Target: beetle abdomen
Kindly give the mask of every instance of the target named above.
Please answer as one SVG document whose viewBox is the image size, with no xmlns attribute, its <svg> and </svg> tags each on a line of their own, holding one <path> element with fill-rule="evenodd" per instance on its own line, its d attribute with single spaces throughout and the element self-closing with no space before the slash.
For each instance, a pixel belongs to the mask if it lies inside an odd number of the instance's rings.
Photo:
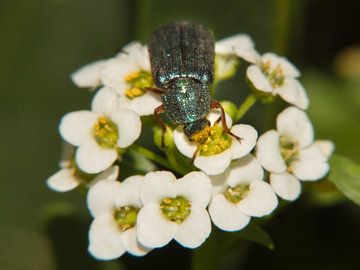
<svg viewBox="0 0 360 270">
<path fill-rule="evenodd" d="M 176 78 L 192 78 L 199 81 L 204 85 L 209 85 L 213 82 L 214 72 L 214 40 L 211 33 L 205 28 L 197 23 L 187 22 L 174 22 L 157 29 L 152 36 L 149 45 L 149 49 L 152 73 L 156 85 L 161 88 L 166 88 L 169 82 Z"/>
</svg>

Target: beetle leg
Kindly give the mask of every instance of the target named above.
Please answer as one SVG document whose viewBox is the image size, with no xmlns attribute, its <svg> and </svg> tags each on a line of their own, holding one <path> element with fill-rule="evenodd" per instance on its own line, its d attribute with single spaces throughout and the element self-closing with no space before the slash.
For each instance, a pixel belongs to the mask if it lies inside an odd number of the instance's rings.
<svg viewBox="0 0 360 270">
<path fill-rule="evenodd" d="M 145 87 L 144 90 L 150 92 L 151 92 L 158 95 L 162 95 L 165 91 L 165 90 L 159 88 L 149 87 Z"/>
<path fill-rule="evenodd" d="M 154 116 L 156 120 L 159 124 L 163 131 L 161 145 L 163 149 L 165 145 L 164 140 L 164 135 L 166 131 L 166 126 L 164 122 L 160 116 L 160 114 L 163 114 L 165 112 L 164 107 L 162 104 L 154 109 Z"/>
<path fill-rule="evenodd" d="M 194 161 L 199 151 L 199 147 L 198 145 L 195 151 L 192 156 L 191 163 L 193 165 L 194 165 Z"/>
<path fill-rule="evenodd" d="M 228 127 L 226 122 L 226 118 L 224 109 L 220 102 L 213 100 L 210 107 L 212 109 L 220 109 L 221 111 L 221 119 L 222 125 L 224 129 L 224 131 L 236 139 L 240 142 L 241 142 L 242 138 L 232 133 L 230 129 Z M 218 120 L 216 122 L 220 120 L 218 118 Z"/>
</svg>

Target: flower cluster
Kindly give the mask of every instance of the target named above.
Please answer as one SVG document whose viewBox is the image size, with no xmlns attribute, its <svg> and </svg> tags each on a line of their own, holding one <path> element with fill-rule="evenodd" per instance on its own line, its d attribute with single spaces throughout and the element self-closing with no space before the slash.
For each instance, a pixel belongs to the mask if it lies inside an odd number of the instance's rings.
<svg viewBox="0 0 360 270">
<path fill-rule="evenodd" d="M 305 111 L 309 104 L 307 94 L 298 79 L 300 74 L 296 67 L 284 58 L 271 53 L 260 54 L 255 50 L 253 42 L 248 35 L 240 34 L 217 42 L 215 48 L 215 80 L 214 85 L 235 75 L 240 60 L 247 62 L 246 80 L 250 86 L 252 102 L 245 102 L 237 108 L 231 102 L 227 102 L 225 119 L 221 119 L 220 111 L 214 110 L 207 116 L 210 124 L 207 130 L 209 136 L 200 141 L 190 141 L 185 134 L 182 126 L 167 126 L 167 133 L 161 132 L 161 139 L 156 138 L 156 124 L 144 117 L 154 113 L 154 109 L 161 104 L 161 97 L 146 90 L 155 86 L 152 78 L 147 47 L 137 42 L 130 43 L 111 59 L 97 61 L 78 70 L 70 77 L 77 86 L 97 90 L 89 110 L 73 111 L 63 116 L 58 129 L 66 145 L 66 151 L 58 172 L 48 178 L 47 183 L 50 188 L 59 192 L 69 191 L 79 186 L 88 187 L 87 204 L 93 218 L 89 233 L 89 252 L 96 258 L 106 260 L 117 258 L 127 252 L 136 256 L 143 256 L 153 249 L 165 246 L 173 239 L 184 247 L 195 248 L 201 245 L 211 234 L 211 222 L 223 231 L 237 231 L 248 225 L 252 217 L 257 218 L 272 214 L 278 204 L 278 198 L 291 201 L 299 197 L 301 190 L 301 181 L 314 181 L 322 179 L 329 170 L 328 160 L 334 148 L 333 142 L 315 140 L 313 127 Z M 256 100 L 268 103 L 278 96 L 291 105 L 283 110 L 276 118 L 276 128 L 258 136 L 257 130 L 249 124 L 238 123 L 241 117 Z M 158 165 L 161 171 L 148 171 L 143 175 L 136 174 L 123 180 L 119 167 L 128 153 L 135 153 Z M 142 125 L 153 128 L 157 144 L 167 158 L 134 143 L 141 136 Z"/>
</svg>

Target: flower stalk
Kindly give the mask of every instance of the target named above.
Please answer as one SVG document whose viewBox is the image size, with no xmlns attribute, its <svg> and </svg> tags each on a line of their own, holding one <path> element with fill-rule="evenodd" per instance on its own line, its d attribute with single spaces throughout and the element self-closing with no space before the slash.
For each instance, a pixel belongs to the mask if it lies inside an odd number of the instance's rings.
<svg viewBox="0 0 360 270">
<path fill-rule="evenodd" d="M 166 159 L 158 155 L 152 151 L 142 146 L 136 145 L 136 144 L 131 147 L 133 151 L 137 152 L 138 154 L 142 155 L 167 169 L 173 170 L 173 171 L 182 175 L 186 175 L 186 171 L 182 168 L 174 163 L 175 162 L 170 162 Z"/>
<path fill-rule="evenodd" d="M 255 95 L 254 94 L 250 94 L 246 99 L 239 107 L 236 113 L 235 121 L 237 122 L 238 121 L 243 117 L 252 106 L 256 103 L 257 99 Z"/>
</svg>

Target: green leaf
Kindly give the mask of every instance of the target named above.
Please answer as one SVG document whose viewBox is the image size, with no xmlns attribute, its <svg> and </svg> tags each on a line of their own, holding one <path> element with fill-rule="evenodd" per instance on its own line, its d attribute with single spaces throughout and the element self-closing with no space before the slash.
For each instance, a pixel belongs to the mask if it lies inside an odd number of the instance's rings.
<svg viewBox="0 0 360 270">
<path fill-rule="evenodd" d="M 336 155 L 333 155 L 330 160 L 330 164 L 331 168 L 330 173 L 328 177 L 329 180 L 334 183 L 337 188 L 348 198 L 360 206 L 360 166 L 349 159 L 348 158 Z"/>
<path fill-rule="evenodd" d="M 227 240 L 222 242 L 224 243 L 223 244 L 221 248 L 226 252 L 229 248 L 230 249 L 240 241 L 238 240 L 245 240 L 257 243 L 271 250 L 275 249 L 274 248 L 274 244 L 272 239 L 270 235 L 264 230 L 259 226 L 255 224 L 249 224 L 248 226 L 241 230 L 237 232 L 228 233 Z"/>
</svg>

